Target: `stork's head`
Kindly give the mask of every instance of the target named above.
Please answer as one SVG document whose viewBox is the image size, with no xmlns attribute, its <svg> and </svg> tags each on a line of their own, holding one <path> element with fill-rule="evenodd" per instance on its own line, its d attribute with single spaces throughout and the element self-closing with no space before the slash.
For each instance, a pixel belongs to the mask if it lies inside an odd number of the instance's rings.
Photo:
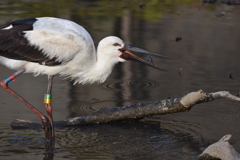
<svg viewBox="0 0 240 160">
<path fill-rule="evenodd" d="M 130 52 L 131 51 L 143 53 L 154 56 L 156 56 L 169 59 L 171 59 L 166 56 L 165 56 L 155 53 L 135 47 L 131 45 L 125 43 L 119 38 L 114 36 L 110 36 L 103 39 L 99 42 L 98 49 L 98 53 L 103 54 L 106 56 L 104 57 L 109 57 L 117 62 L 125 62 L 126 60 L 130 60 L 137 61 L 144 64 L 160 70 L 167 71 L 166 69 L 160 68 L 154 65 L 153 63 L 143 59 L 137 56 Z"/>
</svg>

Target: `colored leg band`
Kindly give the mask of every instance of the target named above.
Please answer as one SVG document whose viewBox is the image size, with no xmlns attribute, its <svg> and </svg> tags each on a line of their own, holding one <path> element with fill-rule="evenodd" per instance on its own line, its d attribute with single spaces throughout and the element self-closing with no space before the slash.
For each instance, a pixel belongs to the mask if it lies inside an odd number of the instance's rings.
<svg viewBox="0 0 240 160">
<path fill-rule="evenodd" d="M 45 94 L 44 97 L 44 103 L 49 104 L 51 103 L 52 95 L 50 94 Z"/>
<path fill-rule="evenodd" d="M 6 78 L 5 79 L 5 80 L 7 84 L 12 82 L 15 81 L 15 77 L 16 76 L 12 75 Z"/>
</svg>

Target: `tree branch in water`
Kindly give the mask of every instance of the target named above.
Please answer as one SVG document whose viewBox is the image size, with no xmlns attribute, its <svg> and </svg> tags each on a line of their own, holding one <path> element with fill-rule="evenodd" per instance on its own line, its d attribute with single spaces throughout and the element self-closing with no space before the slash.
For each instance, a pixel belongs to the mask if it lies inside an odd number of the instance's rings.
<svg viewBox="0 0 240 160">
<path fill-rule="evenodd" d="M 133 104 L 128 106 L 111 108 L 103 108 L 89 114 L 80 116 L 73 118 L 68 119 L 54 122 L 54 127 L 63 127 L 80 125 L 89 124 L 108 123 L 108 122 L 124 120 L 129 119 L 139 119 L 150 116 L 157 115 L 170 114 L 180 112 L 186 112 L 190 110 L 195 104 L 210 102 L 217 99 L 221 98 L 225 98 L 233 100 L 240 102 L 240 98 L 231 94 L 227 91 L 222 91 L 211 93 L 205 93 L 201 90 L 189 93 L 181 98 L 174 98 L 163 100 L 149 102 L 139 103 Z M 14 129 L 18 129 L 29 128 L 38 129 L 42 128 L 41 124 L 39 123 L 25 120 L 21 120 L 17 119 L 12 122 L 10 126 Z"/>
</svg>

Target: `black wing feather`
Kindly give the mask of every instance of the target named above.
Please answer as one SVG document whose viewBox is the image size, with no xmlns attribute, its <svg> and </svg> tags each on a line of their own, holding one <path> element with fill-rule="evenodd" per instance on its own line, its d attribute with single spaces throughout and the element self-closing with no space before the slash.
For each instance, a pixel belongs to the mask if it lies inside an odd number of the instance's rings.
<svg viewBox="0 0 240 160">
<path fill-rule="evenodd" d="M 26 18 L 24 19 L 20 19 L 16 20 L 11 23 L 13 26 L 18 25 L 32 25 L 38 20 L 35 18 Z"/>
<path fill-rule="evenodd" d="M 23 60 L 31 62 L 35 62 L 43 65 L 52 66 L 60 65 L 62 63 L 55 60 L 57 59 L 56 57 L 52 58 L 47 57 L 43 52 L 42 50 L 38 49 L 38 47 L 31 45 L 30 44 L 28 40 L 23 36 L 25 35 L 24 31 L 28 31 L 33 30 L 33 24 L 38 20 L 35 18 L 29 18 L 27 19 L 20 19 L 10 23 L 0 26 L 0 56 L 2 56 L 11 59 L 19 60 Z M 11 25 L 12 25 L 12 28 L 8 29 L 3 29 Z"/>
</svg>

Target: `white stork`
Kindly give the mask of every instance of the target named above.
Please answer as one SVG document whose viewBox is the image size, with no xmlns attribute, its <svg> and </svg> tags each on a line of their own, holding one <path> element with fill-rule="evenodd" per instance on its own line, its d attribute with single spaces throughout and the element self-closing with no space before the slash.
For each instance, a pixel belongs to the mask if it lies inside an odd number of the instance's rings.
<svg viewBox="0 0 240 160">
<path fill-rule="evenodd" d="M 59 74 L 62 76 L 68 77 L 75 81 L 75 83 L 86 84 L 91 84 L 97 82 L 101 83 L 104 82 L 111 72 L 115 64 L 119 62 L 124 62 L 127 60 L 134 60 L 164 71 L 166 70 L 158 67 L 151 63 L 134 55 L 129 51 L 135 51 L 165 58 L 169 58 L 168 57 L 144 50 L 124 43 L 120 38 L 113 36 L 106 37 L 100 41 L 96 52 L 93 41 L 89 33 L 81 26 L 71 21 L 57 18 L 47 17 L 40 18 L 34 18 L 20 19 L 0 26 L 0 63 L 10 68 L 18 71 L 11 75 L 4 80 L 0 82 L 1 87 L 23 103 L 39 116 L 42 122 L 46 137 L 51 140 L 54 140 L 54 130 L 52 114 L 51 99 L 51 87 L 53 75 Z M 23 73 L 43 74 L 48 75 L 48 88 L 44 100 L 45 106 L 48 116 L 45 116 L 25 100 L 7 86 L 10 82 L 14 81 L 16 77 Z"/>
</svg>

